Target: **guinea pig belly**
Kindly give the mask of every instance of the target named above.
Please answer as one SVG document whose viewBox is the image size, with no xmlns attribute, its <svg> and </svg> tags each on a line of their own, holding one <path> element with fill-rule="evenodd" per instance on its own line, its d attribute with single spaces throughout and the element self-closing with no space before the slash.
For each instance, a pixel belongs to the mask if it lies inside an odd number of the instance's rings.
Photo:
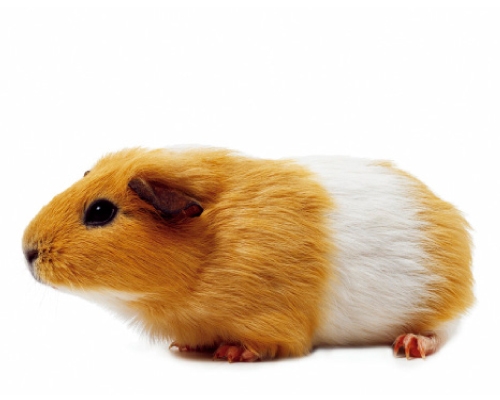
<svg viewBox="0 0 500 400">
<path fill-rule="evenodd" d="M 354 344 L 389 343 L 422 312 L 422 305 L 426 304 L 430 277 L 424 262 L 426 255 L 422 245 L 422 224 L 417 215 L 418 207 L 414 199 L 409 196 L 411 183 L 403 176 L 388 168 L 369 160 L 343 157 L 307 157 L 296 160 L 315 173 L 324 187 L 330 192 L 336 207 L 329 217 L 332 239 L 336 249 L 331 261 L 333 279 L 330 283 L 320 311 L 323 317 L 315 333 L 313 344 L 341 345 Z"/>
</svg>

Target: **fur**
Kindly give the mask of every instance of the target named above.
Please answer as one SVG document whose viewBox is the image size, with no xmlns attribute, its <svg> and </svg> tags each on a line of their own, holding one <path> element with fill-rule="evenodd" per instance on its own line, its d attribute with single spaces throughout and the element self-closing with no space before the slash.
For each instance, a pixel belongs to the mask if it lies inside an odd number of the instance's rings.
<svg viewBox="0 0 500 400">
<path fill-rule="evenodd" d="M 292 162 L 249 159 L 219 150 L 167 151 L 148 151 L 135 148 L 105 157 L 81 180 L 46 206 L 25 231 L 25 248 L 37 244 L 40 254 L 37 266 L 39 279 L 54 286 L 87 291 L 121 291 L 144 294 L 140 299 L 126 302 L 127 307 L 135 310 L 135 320 L 154 338 L 170 338 L 189 346 L 212 346 L 221 342 L 240 343 L 264 357 L 306 354 L 310 349 L 319 316 L 319 303 L 331 273 L 329 261 L 332 248 L 324 215 L 333 207 L 330 196 L 312 177 L 312 173 Z M 156 211 L 127 188 L 128 182 L 137 176 L 157 181 L 197 199 L 205 210 L 200 217 L 172 224 L 163 220 Z M 106 198 L 119 206 L 120 212 L 111 225 L 101 228 L 86 228 L 81 222 L 85 207 L 98 198 Z"/>
<path fill-rule="evenodd" d="M 403 328 L 411 323 L 425 306 L 429 296 L 426 286 L 433 277 L 428 274 L 424 264 L 425 252 L 421 245 L 423 238 L 422 223 L 419 219 L 415 199 L 408 197 L 409 184 L 406 179 L 381 166 L 375 165 L 369 160 L 341 157 L 303 158 L 302 163 L 318 174 L 322 183 L 335 199 L 336 209 L 328 216 L 332 229 L 332 240 L 338 248 L 331 262 L 335 277 L 330 284 L 330 292 L 323 306 L 325 320 L 316 333 L 315 343 L 320 344 L 362 344 L 391 342 Z"/>
<path fill-rule="evenodd" d="M 423 224 L 422 230 L 424 237 L 421 245 L 425 252 L 426 256 L 424 264 L 430 276 L 435 277 L 440 281 L 437 285 L 428 283 L 425 289 L 432 294 L 427 302 L 425 311 L 420 313 L 413 325 L 414 331 L 423 332 L 434 330 L 447 331 L 446 327 L 453 326 L 452 321 L 459 317 L 474 304 L 472 268 L 472 244 L 469 232 L 470 226 L 461 213 L 451 204 L 438 198 L 429 188 L 416 178 L 405 172 L 398 169 L 391 163 L 381 163 L 381 165 L 396 174 L 405 178 L 410 183 L 410 190 L 409 195 L 416 199 L 418 216 Z"/>
<path fill-rule="evenodd" d="M 158 150 L 130 149 L 105 156 L 80 180 L 45 206 L 26 229 L 23 241 L 25 252 L 37 247 L 39 256 L 34 265 L 34 275 L 44 283 L 104 302 L 143 328 L 154 339 L 172 339 L 186 347 L 212 347 L 224 343 L 237 343 L 262 358 L 306 354 L 316 344 L 362 344 L 393 341 L 399 333 L 433 331 L 462 314 L 472 301 L 469 241 L 466 222 L 453 207 L 437 198 L 421 183 L 390 165 L 355 159 L 333 158 L 272 161 L 248 158 L 223 150 Z M 158 183 L 200 204 L 204 210 L 200 216 L 168 219 L 128 187 L 133 179 Z M 118 206 L 118 215 L 108 226 L 87 228 L 82 222 L 86 207 L 97 199 L 107 199 Z"/>
<path fill-rule="evenodd" d="M 473 303 L 470 246 L 466 220 L 449 204 L 439 199 L 417 179 L 395 168 L 392 164 L 345 157 L 308 157 L 298 161 L 317 174 L 323 186 L 327 187 L 337 206 L 329 216 L 332 232 L 332 241 L 338 248 L 332 259 L 333 278 L 329 285 L 330 290 L 322 304 L 324 318 L 315 335 L 314 344 L 344 345 L 349 344 L 391 343 L 402 332 L 431 333 L 443 341 L 447 336 L 447 324 L 465 311 Z"/>
</svg>

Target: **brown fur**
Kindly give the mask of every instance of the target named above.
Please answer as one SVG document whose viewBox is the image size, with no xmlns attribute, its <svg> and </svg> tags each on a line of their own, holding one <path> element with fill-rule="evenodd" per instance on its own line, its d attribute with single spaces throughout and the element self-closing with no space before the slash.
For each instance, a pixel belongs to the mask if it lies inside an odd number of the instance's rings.
<svg viewBox="0 0 500 400">
<path fill-rule="evenodd" d="M 419 180 L 411 175 L 394 167 L 391 163 L 381 163 L 410 180 L 414 189 L 410 195 L 420 203 L 419 216 L 424 223 L 423 228 L 425 236 L 424 248 L 429 257 L 427 266 L 432 276 L 437 277 L 437 280 L 429 279 L 429 293 L 434 293 L 429 304 L 422 305 L 426 310 L 415 320 L 420 321 L 412 327 L 411 332 L 428 332 L 439 328 L 446 322 L 454 320 L 466 311 L 474 302 L 473 286 L 471 249 L 472 245 L 469 233 L 469 225 L 460 212 L 451 204 L 438 198 L 428 187 Z"/>
<path fill-rule="evenodd" d="M 38 246 L 40 252 L 37 273 L 42 281 L 52 285 L 92 291 L 112 290 L 145 295 L 127 303 L 137 314 L 136 319 L 153 338 L 172 338 L 187 346 L 211 346 L 224 342 L 241 344 L 263 357 L 304 354 L 310 350 L 312 335 L 319 322 L 319 304 L 331 273 L 329 260 L 332 250 L 325 214 L 333 207 L 328 193 L 313 179 L 308 171 L 292 162 L 248 159 L 220 150 L 177 151 L 132 149 L 106 156 L 82 179 L 43 208 L 27 229 L 24 238 L 25 247 Z M 200 217 L 167 222 L 150 204 L 140 199 L 127 185 L 134 177 L 156 181 L 197 200 L 205 210 Z M 86 227 L 82 223 L 85 207 L 98 198 L 106 198 L 119 206 L 119 214 L 110 225 L 103 227 Z M 446 234 L 440 241 L 447 242 Z"/>
</svg>

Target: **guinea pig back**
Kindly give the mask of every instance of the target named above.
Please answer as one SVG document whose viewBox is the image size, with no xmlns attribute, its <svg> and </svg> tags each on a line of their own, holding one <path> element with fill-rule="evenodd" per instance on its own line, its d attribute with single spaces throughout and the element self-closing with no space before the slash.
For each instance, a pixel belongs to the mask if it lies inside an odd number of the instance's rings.
<svg viewBox="0 0 500 400">
<path fill-rule="evenodd" d="M 394 343 L 396 353 L 402 348 L 408 357 L 423 357 L 436 351 L 445 340 L 452 324 L 473 302 L 470 245 L 466 222 L 456 208 L 434 196 L 422 183 L 388 163 L 341 157 L 315 157 L 292 160 L 260 160 L 214 149 L 172 150 L 129 149 L 103 157 L 84 177 L 45 206 L 26 229 L 22 245 L 33 276 L 42 283 L 95 300 L 142 327 L 154 339 L 172 339 L 180 351 L 213 350 L 215 357 L 236 361 L 254 361 L 258 359 L 306 354 L 316 345 Z"/>
</svg>

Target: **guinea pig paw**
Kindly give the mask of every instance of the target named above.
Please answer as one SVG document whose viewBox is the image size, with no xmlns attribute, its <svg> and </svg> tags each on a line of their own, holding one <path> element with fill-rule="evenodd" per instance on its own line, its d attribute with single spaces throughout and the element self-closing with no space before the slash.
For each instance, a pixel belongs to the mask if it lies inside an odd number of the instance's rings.
<svg viewBox="0 0 500 400">
<path fill-rule="evenodd" d="M 202 352 L 213 351 L 214 347 L 198 346 L 193 347 L 188 345 L 184 345 L 174 341 L 170 344 L 169 349 L 171 349 L 175 346 L 177 348 L 179 352 Z"/>
<path fill-rule="evenodd" d="M 259 356 L 250 350 L 241 345 L 237 345 L 221 344 L 215 352 L 214 355 L 214 360 L 219 359 L 223 359 L 229 361 L 230 363 L 235 362 L 251 362 L 259 360 Z"/>
<path fill-rule="evenodd" d="M 169 347 L 169 349 L 171 349 L 175 347 L 177 348 L 179 352 L 187 352 L 196 351 L 191 348 L 191 347 L 187 345 L 183 345 L 177 342 L 172 342 Z"/>
<path fill-rule="evenodd" d="M 425 359 L 426 356 L 434 353 L 437 349 L 437 341 L 435 335 L 430 335 L 428 336 L 412 334 L 402 334 L 395 340 L 394 345 L 394 355 L 398 356 L 400 348 L 404 348 L 404 352 L 407 359 L 414 358 L 420 358 Z"/>
</svg>

